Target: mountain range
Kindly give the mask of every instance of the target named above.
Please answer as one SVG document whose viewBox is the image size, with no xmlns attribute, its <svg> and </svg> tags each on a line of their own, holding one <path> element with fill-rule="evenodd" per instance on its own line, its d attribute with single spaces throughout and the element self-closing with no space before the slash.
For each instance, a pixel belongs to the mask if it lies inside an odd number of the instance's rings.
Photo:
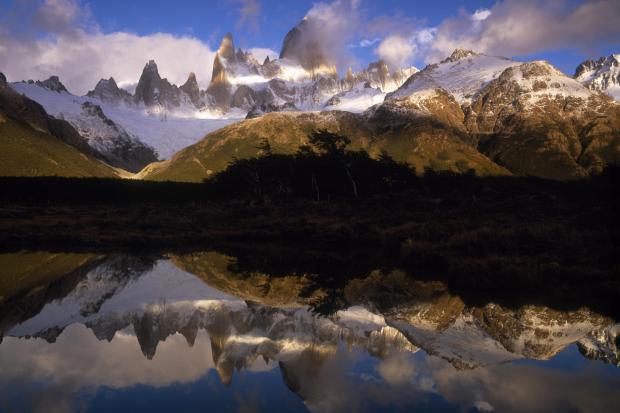
<svg viewBox="0 0 620 413">
<path fill-rule="evenodd" d="M 309 134 L 320 128 L 350 136 L 353 148 L 366 150 L 374 157 L 385 151 L 395 159 L 408 162 L 420 172 L 428 168 L 462 173 L 472 170 L 481 175 L 524 175 L 563 180 L 582 178 L 602 171 L 608 164 L 620 164 L 620 107 L 618 102 L 620 86 L 620 54 L 582 63 L 571 78 L 544 61 L 523 62 L 458 49 L 442 61 L 419 70 L 413 67 L 391 68 L 383 61 L 374 62 L 359 72 L 348 70 L 342 78 L 325 53 L 310 46 L 304 37 L 307 22 L 303 21 L 285 36 L 279 58 L 258 62 L 252 53 L 235 47 L 232 34 L 223 38 L 214 58 L 212 76 L 207 90 L 201 90 L 195 74 L 190 72 L 185 84 L 178 86 L 161 77 L 157 64 L 152 60 L 146 63 L 133 94 L 120 88 L 113 78 L 102 79 L 84 96 L 73 96 L 55 75 L 43 81 L 6 82 L 5 89 L 11 89 L 41 104 L 47 113 L 70 124 L 99 158 L 112 167 L 135 173 L 138 178 L 161 180 L 199 181 L 223 169 L 233 158 L 256 156 L 259 141 L 267 139 L 276 152 L 291 153 L 307 141 Z M 5 174 L 29 174 L 20 169 Z"/>
</svg>

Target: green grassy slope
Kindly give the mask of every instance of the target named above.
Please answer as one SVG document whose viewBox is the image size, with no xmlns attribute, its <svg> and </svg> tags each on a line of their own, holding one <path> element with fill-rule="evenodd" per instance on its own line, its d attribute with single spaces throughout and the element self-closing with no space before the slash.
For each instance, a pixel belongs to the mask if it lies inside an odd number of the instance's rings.
<svg viewBox="0 0 620 413">
<path fill-rule="evenodd" d="M 149 165 L 138 175 L 145 179 L 163 181 L 176 181 L 199 182 L 217 172 L 224 170 L 234 158 L 244 159 L 259 155 L 258 147 L 262 140 L 268 140 L 274 153 L 288 154 L 295 153 L 300 145 L 306 144 L 311 133 L 318 129 L 323 129 L 349 137 L 352 141 L 348 148 L 354 150 L 365 149 L 374 157 L 378 157 L 383 149 L 396 160 L 409 162 L 421 173 L 426 166 L 438 170 L 451 170 L 455 172 L 464 172 L 469 169 L 473 169 L 480 175 L 502 175 L 509 174 L 506 170 L 478 152 L 475 148 L 445 133 L 437 132 L 429 128 L 409 127 L 379 131 L 374 130 L 359 116 L 345 112 L 325 112 L 321 113 L 271 113 L 255 119 L 246 120 L 226 127 L 208 134 L 203 140 L 177 153 L 169 160 Z"/>
<path fill-rule="evenodd" d="M 115 170 L 92 157 L 80 152 L 75 148 L 48 134 L 17 123 L 4 117 L 0 113 L 0 176 L 55 176 L 78 177 L 117 177 Z"/>
</svg>

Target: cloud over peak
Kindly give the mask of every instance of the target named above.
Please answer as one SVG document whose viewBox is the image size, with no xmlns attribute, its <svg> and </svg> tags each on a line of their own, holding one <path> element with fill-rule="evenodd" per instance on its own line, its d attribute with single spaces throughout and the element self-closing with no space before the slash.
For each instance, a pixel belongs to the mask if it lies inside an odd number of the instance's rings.
<svg viewBox="0 0 620 413">
<path fill-rule="evenodd" d="M 261 5 L 258 0 L 231 0 L 239 6 L 238 10 L 239 18 L 236 25 L 236 29 L 239 30 L 245 27 L 247 27 L 250 31 L 257 32 L 260 30 L 260 21 Z"/>
<path fill-rule="evenodd" d="M 470 15 L 462 11 L 458 16 L 446 19 L 437 27 L 436 34 L 426 57 L 426 61 L 432 61 L 448 54 L 456 48 L 472 49 L 484 53 L 513 56 L 527 55 L 555 49 L 574 48 L 585 51 L 618 41 L 620 37 L 620 9 L 616 0 L 599 0 L 589 1 L 579 4 L 563 0 L 557 0 L 544 2 L 533 0 L 506 0 L 495 3 L 489 10 L 481 9 Z"/>
<path fill-rule="evenodd" d="M 209 46 L 195 37 L 158 33 L 143 36 L 126 32 L 103 33 L 90 20 L 90 13 L 75 0 L 45 0 L 22 30 L 12 30 L 10 21 L 0 21 L 0 61 L 2 65 L 1 69 L 11 81 L 46 78 L 57 74 L 73 93 L 84 94 L 95 86 L 100 78 L 114 77 L 121 87 L 130 87 L 136 84 L 146 61 L 153 59 L 158 63 L 162 77 L 167 77 L 173 83 L 182 84 L 190 72 L 195 72 L 202 86 L 206 87 L 210 79 L 214 53 Z"/>
</svg>

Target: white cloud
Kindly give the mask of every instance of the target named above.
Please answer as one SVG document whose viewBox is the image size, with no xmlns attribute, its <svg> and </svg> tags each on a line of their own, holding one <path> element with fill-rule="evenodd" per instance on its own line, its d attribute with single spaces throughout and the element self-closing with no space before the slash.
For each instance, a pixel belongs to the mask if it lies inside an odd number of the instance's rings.
<svg viewBox="0 0 620 413">
<path fill-rule="evenodd" d="M 416 42 L 421 45 L 426 45 L 430 44 L 433 40 L 435 36 L 436 32 L 436 28 L 426 28 L 419 30 L 415 33 L 414 37 Z"/>
<path fill-rule="evenodd" d="M 72 93 L 83 94 L 94 87 L 98 80 L 102 78 L 114 77 L 121 86 L 136 85 L 145 63 L 151 58 L 157 62 L 161 77 L 167 77 L 172 83 L 183 84 L 191 71 L 195 72 L 202 87 L 206 87 L 210 80 L 214 53 L 207 44 L 194 37 L 157 33 L 143 36 L 127 32 L 101 33 L 97 28 L 90 32 L 83 28 L 87 14 L 75 2 L 67 0 L 47 0 L 37 11 L 32 30 L 45 30 L 47 36 L 13 36 L 10 27 L 0 27 L 0 42 L 4 47 L 0 49 L 0 69 L 11 81 L 33 79 L 44 79 L 52 75 L 58 75 Z"/>
<path fill-rule="evenodd" d="M 414 56 L 416 49 L 415 43 L 404 37 L 398 35 L 394 35 L 386 38 L 381 42 L 375 51 L 376 55 L 388 63 L 392 67 L 404 67 L 411 63 L 411 61 Z"/>
<path fill-rule="evenodd" d="M 279 54 L 275 51 L 272 49 L 255 47 L 248 50 L 250 51 L 258 61 L 260 64 L 264 61 L 266 57 L 269 57 L 271 61 L 272 60 L 277 59 Z"/>
<path fill-rule="evenodd" d="M 364 39 L 360 41 L 359 46 L 360 47 L 364 48 L 369 47 L 381 41 L 381 39 L 377 37 L 376 38 L 370 39 Z"/>
<path fill-rule="evenodd" d="M 258 32 L 260 28 L 260 21 L 261 5 L 258 0 L 232 0 L 239 5 L 239 19 L 235 27 L 239 30 L 245 27 L 254 32 Z"/>
<path fill-rule="evenodd" d="M 535 0 L 500 0 L 489 8 L 480 8 L 472 12 L 463 10 L 454 17 L 447 18 L 435 27 L 430 27 L 422 21 L 398 14 L 367 17 L 357 0 L 337 0 L 315 3 L 306 16 L 308 22 L 303 41 L 298 49 L 321 54 L 342 69 L 356 64 L 351 51 L 357 48 L 375 47 L 375 54 L 397 67 L 424 60 L 429 63 L 443 59 L 458 47 L 496 55 L 519 56 L 566 48 L 590 52 L 607 44 L 617 44 L 620 37 L 620 8 L 615 0 L 596 0 L 580 3 L 564 0 L 546 2 Z M 208 44 L 192 36 L 157 33 L 145 35 L 124 32 L 102 33 L 91 19 L 89 11 L 75 0 L 45 0 L 35 13 L 26 6 L 32 3 L 15 2 L 0 18 L 0 68 L 10 80 L 43 79 L 56 73 L 71 91 L 81 94 L 92 88 L 100 78 L 112 76 L 122 85 L 135 85 L 145 63 L 150 59 L 156 59 L 162 76 L 177 84 L 183 83 L 190 71 L 196 72 L 201 87 L 206 88 L 210 79 L 214 54 Z M 260 0 L 228 0 L 239 5 L 239 24 L 245 27 L 257 24 L 261 9 Z M 268 55 L 275 58 L 276 53 L 271 49 L 255 48 L 253 52 L 260 62 Z"/>
<path fill-rule="evenodd" d="M 403 352 L 396 352 L 381 360 L 377 367 L 377 371 L 386 382 L 393 385 L 402 384 L 411 381 L 415 374 L 414 364 L 408 354 Z"/>
<path fill-rule="evenodd" d="M 310 64 L 314 62 L 326 59 L 342 69 L 350 65 L 352 58 L 347 51 L 347 45 L 358 36 L 361 25 L 361 20 L 358 8 L 359 0 L 336 0 L 330 3 L 324 2 L 315 3 L 304 18 L 305 22 L 295 44 L 287 50 L 288 56 L 296 59 L 303 64 L 304 62 Z"/>
<path fill-rule="evenodd" d="M 491 11 L 488 9 L 484 9 L 480 8 L 482 9 L 478 9 L 471 15 L 471 19 L 475 21 L 481 21 L 485 20 L 491 15 Z"/>
<path fill-rule="evenodd" d="M 596 0 L 580 3 L 558 0 L 546 2 L 534 0 L 504 0 L 496 3 L 489 9 L 480 9 L 471 15 L 464 12 L 455 17 L 445 19 L 438 27 L 426 60 L 430 62 L 440 59 L 448 55 L 456 48 L 464 48 L 491 54 L 511 56 L 525 55 L 564 48 L 579 49 L 586 52 L 608 44 L 617 44 L 620 34 L 620 10 L 617 0 Z"/>
</svg>

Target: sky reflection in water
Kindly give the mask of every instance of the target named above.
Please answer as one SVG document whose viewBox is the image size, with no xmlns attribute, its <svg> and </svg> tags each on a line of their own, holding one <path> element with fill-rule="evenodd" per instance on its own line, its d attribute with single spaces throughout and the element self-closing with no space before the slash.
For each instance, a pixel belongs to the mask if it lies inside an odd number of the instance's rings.
<svg viewBox="0 0 620 413">
<path fill-rule="evenodd" d="M 61 297 L 45 298 L 40 311 L 12 324 L 3 320 L 3 340 L 0 346 L 0 411 L 193 411 L 215 409 L 222 411 L 471 411 L 534 412 L 573 411 L 612 412 L 620 404 L 618 358 L 618 325 L 600 315 L 584 312 L 562 313 L 534 306 L 515 312 L 492 306 L 477 310 L 455 305 L 455 297 L 438 296 L 391 308 L 380 314 L 372 303 L 354 302 L 352 306 L 326 317 L 312 313 L 302 298 L 284 294 L 283 303 L 273 305 L 282 295 L 256 290 L 256 279 L 223 273 L 216 255 L 200 266 L 187 264 L 183 259 L 159 260 L 149 265 L 134 265 L 129 258 L 105 257 L 89 267 Z M 514 325 L 505 331 L 475 315 L 483 311 Z M 246 300 L 262 293 L 272 305 Z M 212 281 L 228 291 L 218 290 L 204 281 Z M 208 268 L 210 272 L 196 271 L 197 267 Z M 296 278 L 291 285 L 303 283 Z M 193 275 L 182 268 L 195 270 Z"/>
</svg>

